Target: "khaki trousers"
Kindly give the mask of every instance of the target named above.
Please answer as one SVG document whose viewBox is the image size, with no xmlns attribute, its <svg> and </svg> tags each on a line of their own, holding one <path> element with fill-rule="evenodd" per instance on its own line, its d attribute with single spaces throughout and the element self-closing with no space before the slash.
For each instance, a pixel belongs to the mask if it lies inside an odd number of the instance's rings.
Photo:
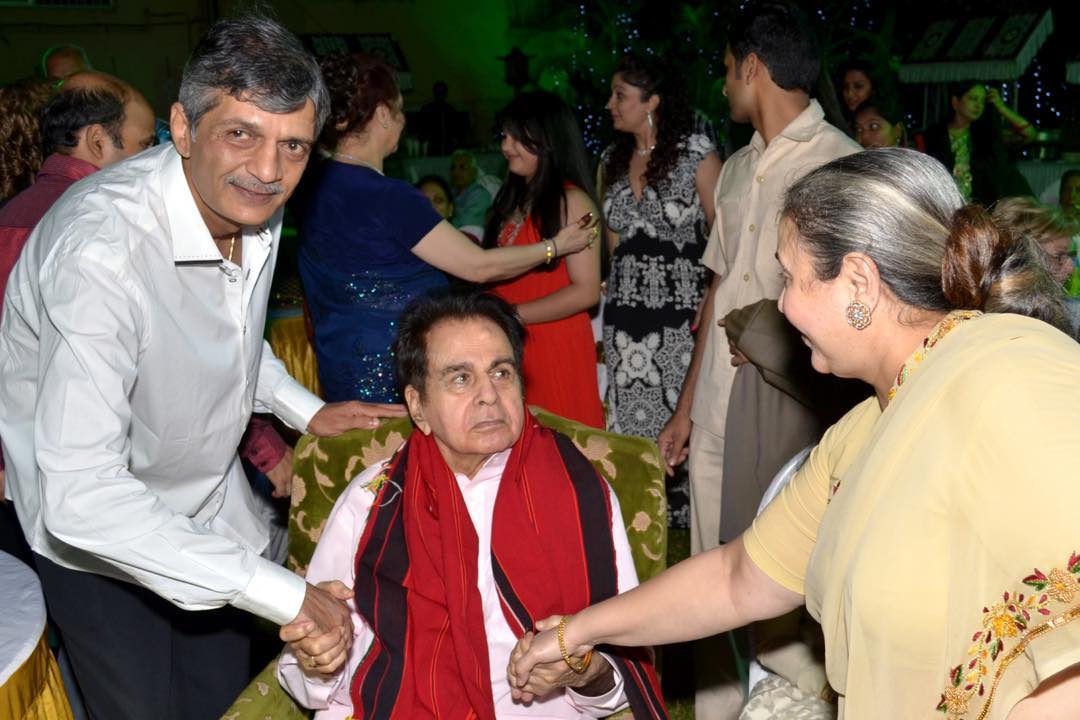
<svg viewBox="0 0 1080 720">
<path fill-rule="evenodd" d="M 723 436 L 713 434 L 695 424 L 691 432 L 689 457 L 691 532 L 690 537 L 691 553 L 695 554 L 719 546 L 719 538 L 724 442 Z M 694 659 L 696 680 L 695 707 L 695 720 L 736 720 L 743 704 L 743 689 L 737 673 L 729 639 L 726 633 L 697 641 L 694 647 Z"/>
<path fill-rule="evenodd" d="M 724 436 L 711 433 L 695 423 L 690 434 L 688 462 L 690 493 L 690 533 L 691 555 L 719 546 L 719 536 L 724 460 Z"/>
</svg>

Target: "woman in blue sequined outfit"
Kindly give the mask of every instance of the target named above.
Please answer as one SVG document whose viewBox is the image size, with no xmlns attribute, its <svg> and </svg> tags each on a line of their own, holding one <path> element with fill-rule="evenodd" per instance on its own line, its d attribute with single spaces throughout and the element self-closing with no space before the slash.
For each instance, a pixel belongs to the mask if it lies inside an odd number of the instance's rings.
<svg viewBox="0 0 1080 720">
<path fill-rule="evenodd" d="M 400 401 L 390 348 L 398 317 L 411 300 L 447 284 L 446 274 L 477 283 L 514 277 L 549 259 L 546 244 L 483 250 L 438 215 L 426 197 L 408 183 L 382 176 L 383 160 L 396 149 L 405 121 L 395 70 L 378 58 L 354 55 L 334 55 L 321 61 L 331 100 L 331 112 L 319 141 L 331 155 L 317 171 L 303 217 L 299 266 L 312 321 L 320 381 L 326 401 L 353 399 L 384 402 Z M 553 256 L 577 252 L 593 241 L 594 227 L 571 223 L 550 239 Z"/>
</svg>

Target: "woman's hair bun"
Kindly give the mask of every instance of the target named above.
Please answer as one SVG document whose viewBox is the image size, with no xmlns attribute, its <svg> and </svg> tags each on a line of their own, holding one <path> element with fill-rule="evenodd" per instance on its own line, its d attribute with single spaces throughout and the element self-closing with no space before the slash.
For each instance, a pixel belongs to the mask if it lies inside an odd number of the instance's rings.
<svg viewBox="0 0 1080 720">
<path fill-rule="evenodd" d="M 969 204 L 958 208 L 952 215 L 945 247 L 942 272 L 942 288 L 946 299 L 955 308 L 983 309 L 996 272 L 996 264 L 1000 263 L 1003 248 L 1012 244 L 1012 238 L 997 226 L 988 212 L 979 205 Z"/>
<path fill-rule="evenodd" d="M 945 298 L 953 308 L 976 309 L 999 313 L 1014 313 L 1038 318 L 1070 333 L 1063 309 L 1063 289 L 1051 276 L 1039 257 L 1039 251 L 1032 239 L 997 224 L 987 210 L 978 205 L 968 204 L 956 210 L 952 216 L 942 264 L 942 287 Z"/>
</svg>

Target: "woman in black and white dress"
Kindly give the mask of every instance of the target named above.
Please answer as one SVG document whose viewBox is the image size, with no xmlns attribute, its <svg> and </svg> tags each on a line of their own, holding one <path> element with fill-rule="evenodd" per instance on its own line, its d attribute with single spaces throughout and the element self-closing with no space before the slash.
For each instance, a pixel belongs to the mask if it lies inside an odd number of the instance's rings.
<svg viewBox="0 0 1080 720">
<path fill-rule="evenodd" d="M 608 427 L 612 431 L 655 439 L 675 408 L 694 347 L 692 324 L 708 283 L 708 271 L 700 262 L 714 213 L 713 192 L 721 165 L 711 139 L 693 132 L 693 114 L 677 82 L 678 74 L 629 55 L 622 59 L 612 79 L 612 94 L 607 106 L 620 137 L 602 153 L 604 213 L 608 225 L 607 244 L 612 259 L 604 307 L 604 346 L 608 375 Z M 688 501 L 684 475 L 669 487 L 670 522 L 675 528 L 688 526 Z"/>
</svg>

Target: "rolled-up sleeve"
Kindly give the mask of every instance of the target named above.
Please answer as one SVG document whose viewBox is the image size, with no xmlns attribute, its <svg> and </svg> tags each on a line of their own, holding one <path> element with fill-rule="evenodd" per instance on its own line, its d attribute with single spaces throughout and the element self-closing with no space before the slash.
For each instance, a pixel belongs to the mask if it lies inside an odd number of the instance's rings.
<svg viewBox="0 0 1080 720">
<path fill-rule="evenodd" d="M 278 433 L 270 422 L 260 418 L 252 417 L 240 445 L 240 455 L 262 473 L 267 473 L 275 468 L 281 461 L 289 447 Z"/>
</svg>

